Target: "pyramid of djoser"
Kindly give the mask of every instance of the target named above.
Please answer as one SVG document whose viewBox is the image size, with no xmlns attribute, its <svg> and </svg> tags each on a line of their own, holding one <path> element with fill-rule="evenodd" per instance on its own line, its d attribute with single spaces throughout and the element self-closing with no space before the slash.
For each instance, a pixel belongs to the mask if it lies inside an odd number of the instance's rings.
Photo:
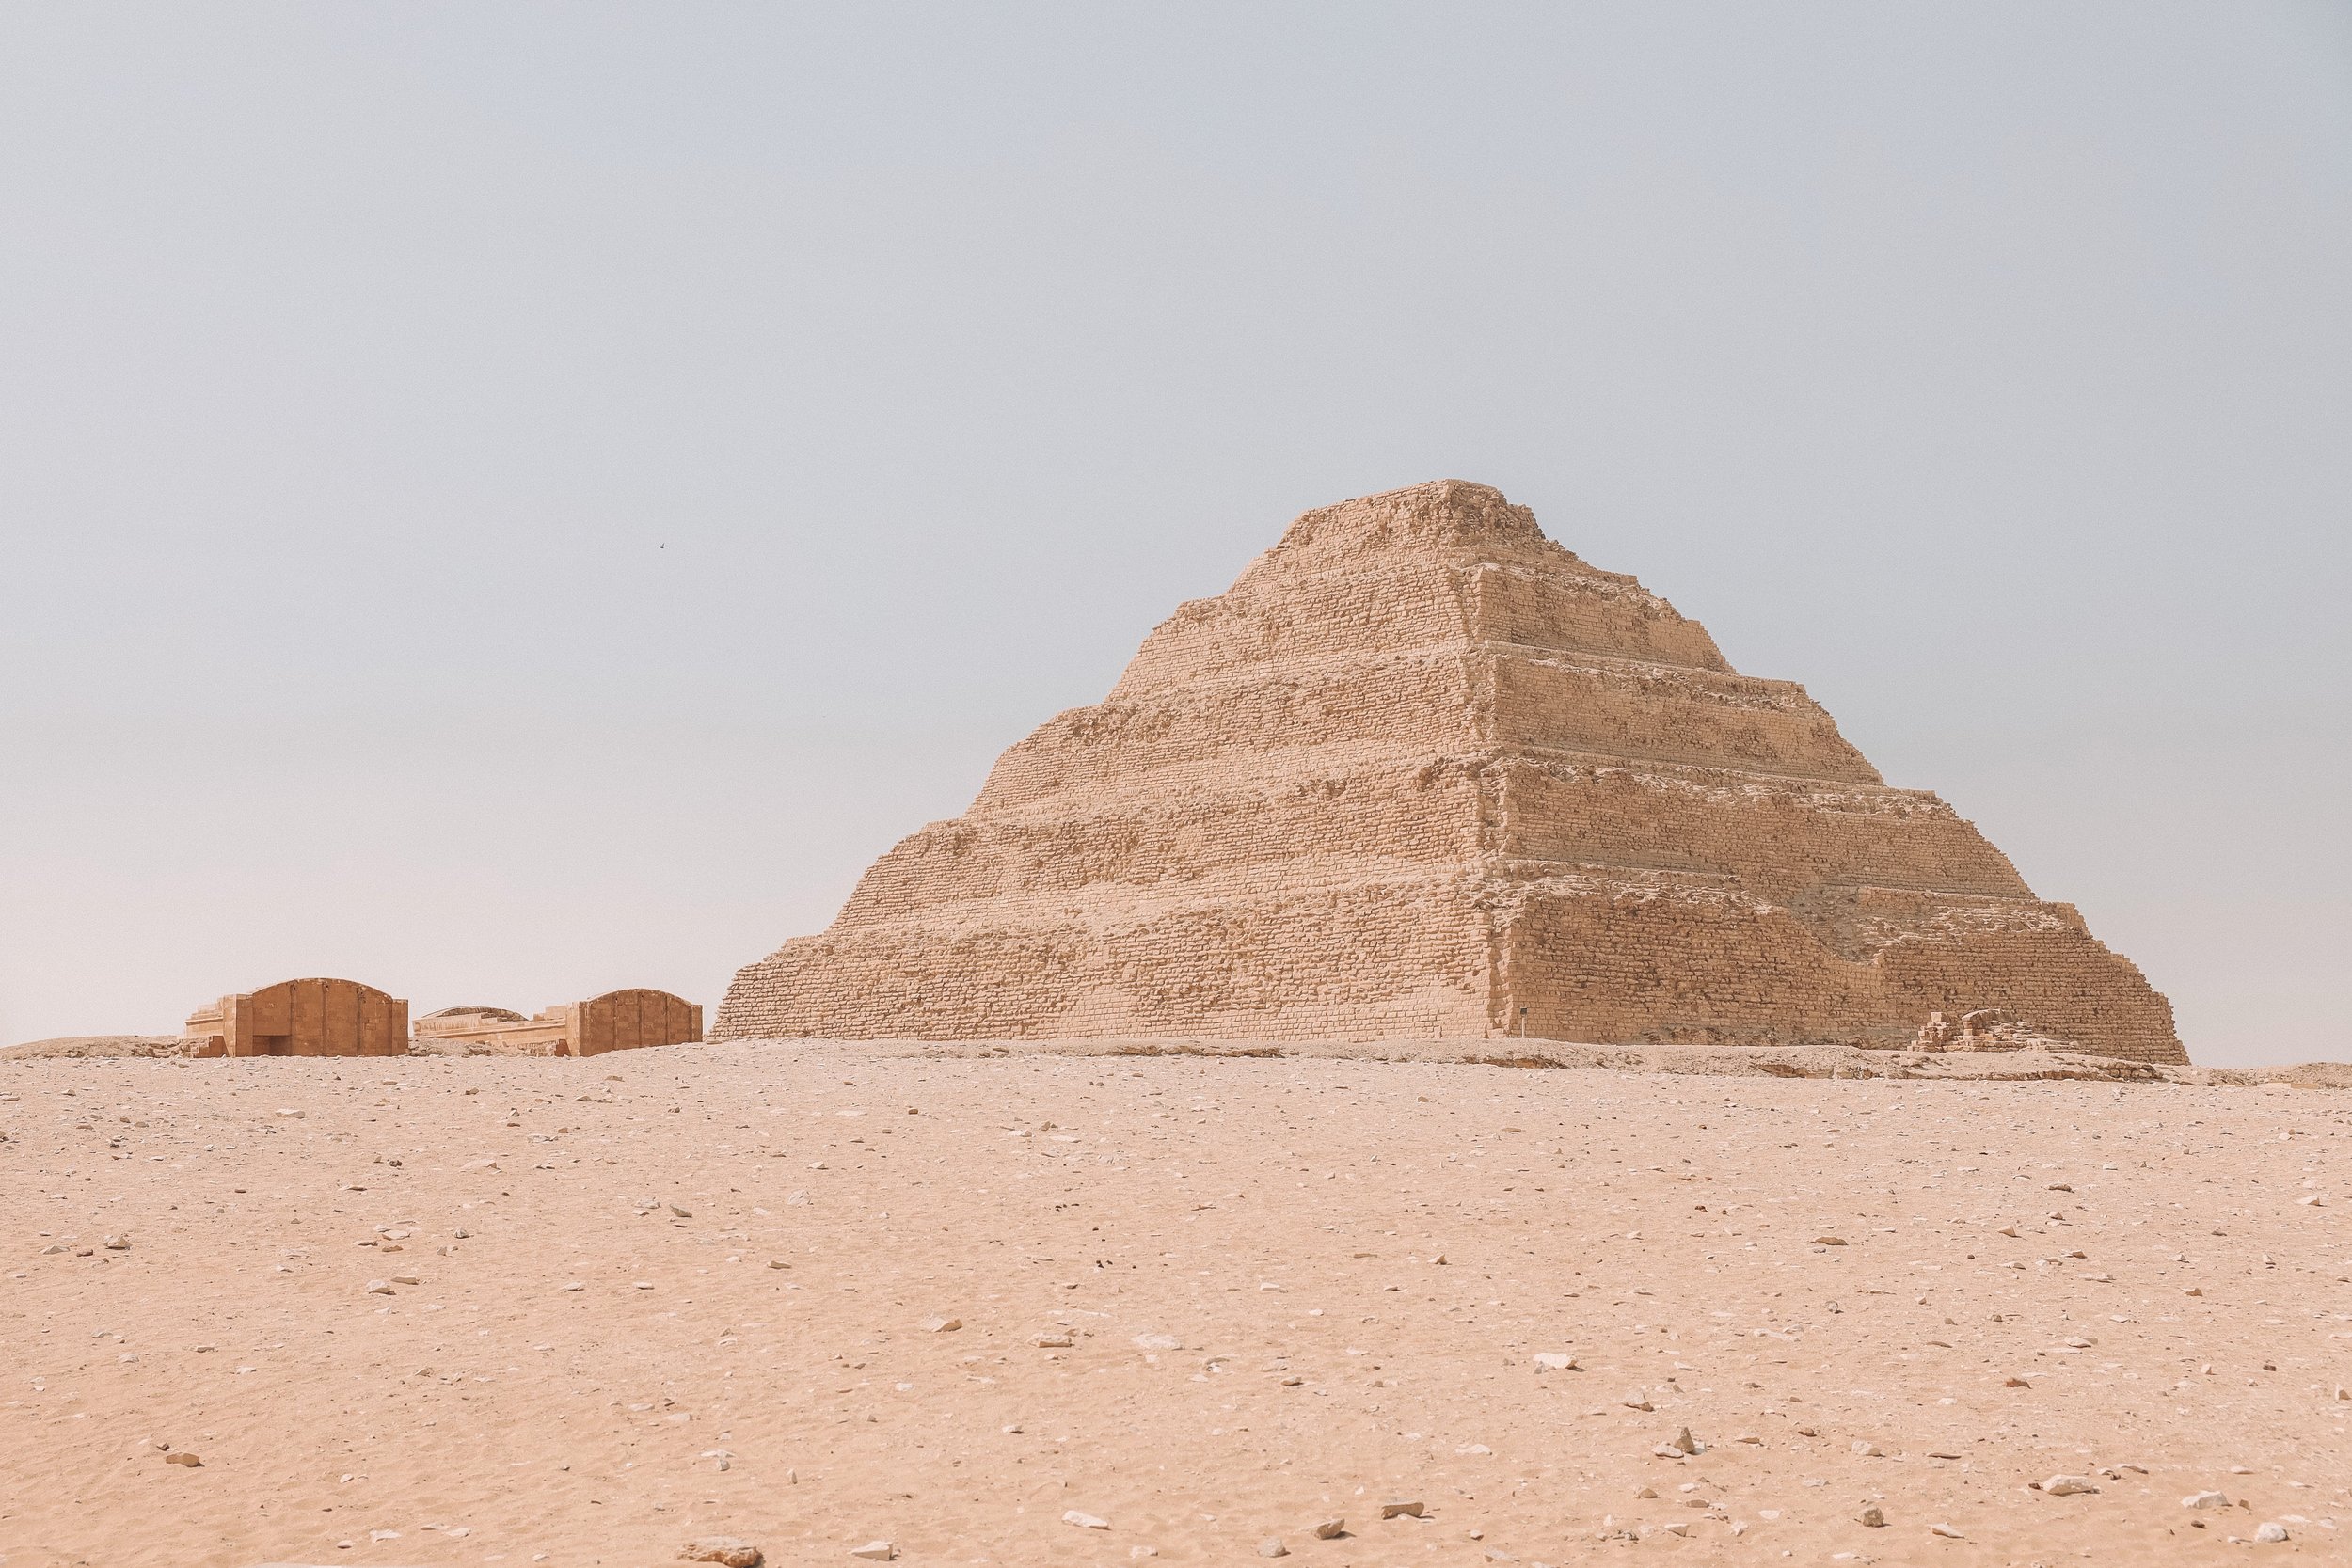
<svg viewBox="0 0 2352 1568">
<path fill-rule="evenodd" d="M 2096 942 L 2072 906 L 2038 900 L 2007 858 L 1932 793 L 1889 787 L 1799 685 L 1735 673 L 1705 630 L 1629 577 L 1591 568 L 1493 488 L 1441 481 L 1308 512 L 1221 596 L 1187 603 L 1150 636 L 1105 702 L 1058 715 L 1001 756 L 968 813 L 913 833 L 869 869 L 832 926 L 739 971 L 718 1013 L 713 1037 L 985 1038 L 1096 1036 L 1258 1038 L 1532 1037 L 1591 1042 L 1903 1044 L 1933 1012 L 1994 1008 L 2087 1052 L 2152 1061 L 2185 1062 L 2169 1006 L 2130 961 Z"/>
</svg>

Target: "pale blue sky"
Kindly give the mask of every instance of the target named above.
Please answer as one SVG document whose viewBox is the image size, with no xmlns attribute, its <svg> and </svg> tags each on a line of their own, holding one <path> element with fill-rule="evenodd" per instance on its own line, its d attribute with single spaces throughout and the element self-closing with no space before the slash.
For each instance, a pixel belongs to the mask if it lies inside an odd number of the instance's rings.
<svg viewBox="0 0 2352 1568">
<path fill-rule="evenodd" d="M 1668 594 L 1746 672 L 1804 681 L 1893 783 L 1937 789 L 2170 995 L 2200 1060 L 2352 1058 L 2352 8 L 2312 4 L 1937 6 L 18 6 L 0 13 L 0 1038 L 172 1028 L 196 1002 L 296 974 L 348 974 L 412 999 L 530 1006 L 644 983 L 715 1004 L 732 968 L 826 922 L 860 869 L 905 831 L 962 810 L 995 753 L 1058 708 L 1093 700 L 1179 599 L 1218 591 L 1303 507 L 1442 475 L 1500 484 L 1572 549 Z"/>
</svg>

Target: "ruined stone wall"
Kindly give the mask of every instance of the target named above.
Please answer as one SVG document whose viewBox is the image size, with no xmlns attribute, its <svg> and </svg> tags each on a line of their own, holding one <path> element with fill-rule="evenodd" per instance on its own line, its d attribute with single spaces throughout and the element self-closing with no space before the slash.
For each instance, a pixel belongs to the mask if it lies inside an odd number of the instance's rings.
<svg viewBox="0 0 2352 1568">
<path fill-rule="evenodd" d="M 843 1038 L 1010 1038 L 1109 1035 L 1289 1038 L 1349 1037 L 1477 1037 L 1488 1027 L 1487 928 L 1452 877 L 1414 879 L 1345 877 L 1270 893 L 1252 891 L 1246 878 L 1220 879 L 1182 896 L 1143 897 L 1097 892 L 1063 899 L 1014 899 L 934 911 L 928 919 L 849 924 L 795 942 L 739 974 L 718 1019 L 719 1038 L 803 1035 Z"/>
<path fill-rule="evenodd" d="M 1527 753 L 1513 757 L 1501 771 L 1505 830 L 1493 847 L 1513 859 L 1664 870 L 1729 872 L 1763 896 L 1790 899 L 1831 885 L 1936 889 L 2026 899 L 2032 895 L 2008 860 L 1945 803 L 1931 794 L 1828 781 L 1554 753 Z"/>
<path fill-rule="evenodd" d="M 1406 761 L 1318 769 L 1309 762 L 1279 778 L 1186 788 L 1163 800 L 1124 793 L 1056 802 L 1060 808 L 982 813 L 930 826 L 904 840 L 866 873 L 842 913 L 849 924 L 920 916 L 967 904 L 1119 885 L 1136 889 L 1178 888 L 1219 876 L 1325 878 L 1456 869 L 1480 852 L 1477 776 Z"/>
<path fill-rule="evenodd" d="M 1598 657 L 1529 657 L 1499 652 L 1484 656 L 1495 741 L 1502 746 L 1586 751 L 1629 758 L 1747 768 L 1769 773 L 1876 784 L 1880 776 L 1837 732 L 1832 719 L 1794 684 L 1753 679 L 1724 673 Z"/>
<path fill-rule="evenodd" d="M 2092 1047 L 2100 1053 L 2143 1060 L 2182 1060 L 2169 1007 L 2131 964 L 2090 937 L 2061 906 L 1954 900 L 1873 950 L 1843 955 L 1795 911 L 1744 895 L 1733 880 L 1661 873 L 1650 877 L 1552 876 L 1528 887 L 1504 922 L 1508 988 L 1515 1002 L 1530 1006 L 1532 1029 L 1549 1037 L 1616 1042 L 1895 1045 L 1912 1038 L 1911 1018 L 1987 1006 L 2016 1011 L 2042 1032 Z"/>
<path fill-rule="evenodd" d="M 1458 652 L 1434 651 L 1377 659 L 1335 660 L 1161 691 L 1063 713 L 1008 752 L 993 768 L 975 809 L 989 813 L 1055 793 L 1113 788 L 1175 790 L 1209 783 L 1270 752 L 1360 748 L 1359 755 L 1430 755 L 1472 744 L 1470 677 Z"/>
<path fill-rule="evenodd" d="M 2070 907 L 2039 902 L 2004 856 L 1932 794 L 1888 787 L 1800 686 L 1735 673 L 1704 630 L 1629 577 L 1596 570 L 1541 534 L 1531 515 L 1485 487 L 1443 482 L 1307 513 L 1221 596 L 1187 603 L 1152 634 L 1104 703 L 1058 715 L 1004 754 L 966 816 L 916 832 L 871 867 L 832 927 L 740 971 L 712 1037 L 961 1037 L 1118 1035 L 1284 1038 L 1514 1034 L 1595 1041 L 1886 1042 L 1909 1038 L 1930 1013 L 1994 1006 L 2097 1052 L 2184 1061 L 2167 1006 L 2130 964 L 2095 942 Z"/>
</svg>

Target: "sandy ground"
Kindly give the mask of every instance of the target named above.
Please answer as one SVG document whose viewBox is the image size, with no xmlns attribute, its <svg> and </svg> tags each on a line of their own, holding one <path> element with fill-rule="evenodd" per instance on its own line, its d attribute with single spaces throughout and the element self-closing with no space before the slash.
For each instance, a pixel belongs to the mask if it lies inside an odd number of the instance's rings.
<svg viewBox="0 0 2352 1568">
<path fill-rule="evenodd" d="M 1716 1078 L 1367 1060 L 917 1054 L 892 1048 L 723 1045 L 557 1060 L 6 1061 L 0 1079 L 0 1564 L 655 1564 L 705 1535 L 755 1542 L 772 1563 L 840 1563 L 879 1539 L 908 1563 L 1234 1563 L 1273 1548 L 1311 1565 L 1563 1563 L 1659 1552 L 1704 1562 L 2136 1563 L 2291 1556 L 2352 1561 L 2352 1094 L 2308 1087 Z M 1655 1455 L 1686 1427 L 1702 1452 Z M 2031 1490 L 2062 1474 L 2096 1490 Z"/>
</svg>

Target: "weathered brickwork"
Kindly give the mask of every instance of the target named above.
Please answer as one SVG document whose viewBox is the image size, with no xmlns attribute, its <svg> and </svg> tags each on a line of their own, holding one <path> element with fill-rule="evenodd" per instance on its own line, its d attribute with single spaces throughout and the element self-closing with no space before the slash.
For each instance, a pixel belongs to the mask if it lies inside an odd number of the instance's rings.
<svg viewBox="0 0 2352 1568">
<path fill-rule="evenodd" d="M 1024 1037 L 1107 1035 L 1271 1038 L 1532 1036 L 1590 1042 L 1909 1043 L 1929 1015 L 1991 1010 L 2090 1051 L 2145 1060 L 2185 1062 L 2168 1005 L 2127 960 L 2094 941 L 2072 907 L 2038 901 L 2006 858 L 1932 793 L 1888 787 L 1800 686 L 1735 673 L 1705 631 L 1629 577 L 1590 568 L 1490 488 L 1443 481 L 1307 513 L 1221 596 L 1186 604 L 1152 634 L 1104 703 L 1058 715 L 1005 753 L 965 816 L 922 828 L 871 867 L 832 927 L 740 971 L 719 1011 L 712 1037 Z"/>
</svg>

